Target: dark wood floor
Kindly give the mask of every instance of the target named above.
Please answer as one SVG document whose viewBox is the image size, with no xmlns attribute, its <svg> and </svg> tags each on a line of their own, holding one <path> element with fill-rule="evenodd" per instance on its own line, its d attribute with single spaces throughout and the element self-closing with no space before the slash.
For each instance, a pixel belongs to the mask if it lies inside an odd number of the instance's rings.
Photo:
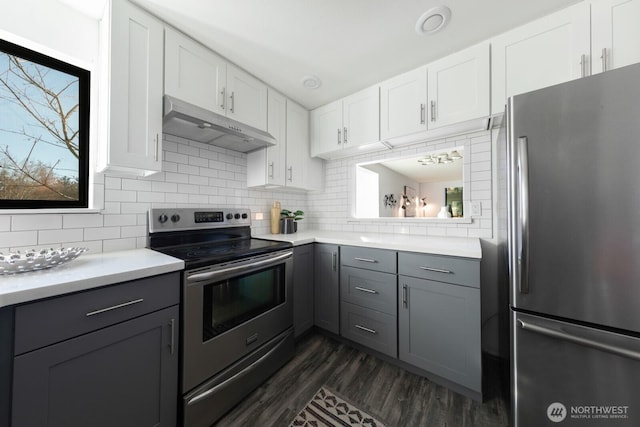
<svg viewBox="0 0 640 427">
<path fill-rule="evenodd" d="M 240 426 L 286 426 L 314 395 L 321 386 L 325 385 L 361 409 L 376 417 L 391 427 L 410 426 L 446 426 L 457 427 L 508 426 L 507 402 L 500 377 L 503 370 L 493 364 L 489 365 L 489 385 L 484 403 L 474 401 L 426 379 L 408 372 L 389 363 L 320 334 L 312 334 L 298 343 L 294 358 L 218 422 L 215 427 Z"/>
</svg>

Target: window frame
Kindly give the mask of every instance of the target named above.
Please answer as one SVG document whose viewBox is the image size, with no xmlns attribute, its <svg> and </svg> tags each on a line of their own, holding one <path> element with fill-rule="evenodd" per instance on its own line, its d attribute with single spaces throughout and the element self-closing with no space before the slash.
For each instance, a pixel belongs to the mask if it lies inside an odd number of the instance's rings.
<svg viewBox="0 0 640 427">
<path fill-rule="evenodd" d="M 0 39 L 0 52 L 16 56 L 26 60 L 78 78 L 78 200 L 43 200 L 31 199 L 27 200 L 9 199 L 0 199 L 0 215 L 5 210 L 40 209 L 54 209 L 89 208 L 90 166 L 90 138 L 91 72 L 88 70 L 28 48 L 10 42 L 4 39 Z"/>
</svg>

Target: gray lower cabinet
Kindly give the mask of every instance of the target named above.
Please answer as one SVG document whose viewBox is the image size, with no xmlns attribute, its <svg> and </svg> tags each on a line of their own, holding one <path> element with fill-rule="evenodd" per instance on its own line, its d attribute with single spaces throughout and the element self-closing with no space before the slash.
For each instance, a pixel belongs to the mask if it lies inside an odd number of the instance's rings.
<svg viewBox="0 0 640 427">
<path fill-rule="evenodd" d="M 12 427 L 42 426 L 57 427 L 113 427 L 175 426 L 177 421 L 179 301 L 179 274 L 173 273 L 18 306 L 15 310 L 15 355 L 13 360 Z M 48 328 L 57 331 L 55 342 L 40 330 Z"/>
<path fill-rule="evenodd" d="M 341 248 L 340 291 L 341 335 L 346 338 L 394 358 L 397 358 L 397 299 L 396 252 L 388 250 L 346 246 Z"/>
<path fill-rule="evenodd" d="M 339 245 L 320 243 L 314 244 L 314 258 L 315 262 L 314 277 L 314 322 L 317 327 L 324 329 L 335 334 L 340 334 L 340 321 L 339 278 Z"/>
<path fill-rule="evenodd" d="M 398 325 L 399 359 L 465 387 L 477 393 L 482 393 L 480 292 L 479 285 L 479 261 L 478 268 L 469 286 L 402 275 L 398 275 Z M 421 269 L 416 270 L 439 274 L 439 278 L 461 277 L 473 270 L 477 260 L 469 260 L 470 265 L 455 266 L 459 259 L 451 258 L 454 264 L 440 264 L 433 266 L 427 262 L 419 262 L 419 267 L 441 270 L 441 272 Z M 399 256 L 400 273 L 407 269 L 402 267 L 406 264 L 402 252 Z M 415 261 L 428 261 L 430 256 L 425 256 Z M 442 261 L 448 257 L 439 257 L 438 261 Z"/>
<path fill-rule="evenodd" d="M 294 247 L 293 264 L 293 292 L 294 324 L 294 336 L 298 337 L 313 327 L 314 323 L 314 244 L 308 244 Z"/>
</svg>

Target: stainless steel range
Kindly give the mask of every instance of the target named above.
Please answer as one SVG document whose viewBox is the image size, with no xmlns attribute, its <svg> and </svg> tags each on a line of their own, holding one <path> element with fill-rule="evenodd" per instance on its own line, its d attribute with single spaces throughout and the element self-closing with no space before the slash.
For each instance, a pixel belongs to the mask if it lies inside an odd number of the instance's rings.
<svg viewBox="0 0 640 427">
<path fill-rule="evenodd" d="M 149 228 L 148 247 L 186 261 L 182 282 L 181 350 L 182 422 L 185 427 L 209 426 L 290 359 L 294 353 L 291 281 L 292 277 L 292 244 L 283 242 L 276 242 L 251 238 L 249 209 L 150 209 L 149 214 Z"/>
</svg>

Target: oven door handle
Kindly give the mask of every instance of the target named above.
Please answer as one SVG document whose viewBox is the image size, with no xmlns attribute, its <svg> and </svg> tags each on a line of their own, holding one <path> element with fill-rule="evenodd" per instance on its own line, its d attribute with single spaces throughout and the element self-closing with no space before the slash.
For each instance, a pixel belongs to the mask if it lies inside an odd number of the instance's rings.
<svg viewBox="0 0 640 427">
<path fill-rule="evenodd" d="M 248 268 L 254 268 L 277 263 L 285 259 L 290 258 L 293 254 L 292 250 L 287 252 L 260 260 L 233 266 L 213 271 L 192 274 L 187 277 L 187 281 L 189 284 L 202 281 L 207 281 L 220 275 L 240 270 L 245 270 Z"/>
<path fill-rule="evenodd" d="M 205 399 L 219 390 L 224 388 L 229 384 L 251 373 L 257 369 L 265 359 L 268 359 L 273 353 L 277 351 L 286 337 L 284 337 L 277 343 L 270 350 L 248 366 L 242 370 L 236 373 L 222 382 L 200 393 L 188 400 L 187 406 L 191 406 Z"/>
</svg>

